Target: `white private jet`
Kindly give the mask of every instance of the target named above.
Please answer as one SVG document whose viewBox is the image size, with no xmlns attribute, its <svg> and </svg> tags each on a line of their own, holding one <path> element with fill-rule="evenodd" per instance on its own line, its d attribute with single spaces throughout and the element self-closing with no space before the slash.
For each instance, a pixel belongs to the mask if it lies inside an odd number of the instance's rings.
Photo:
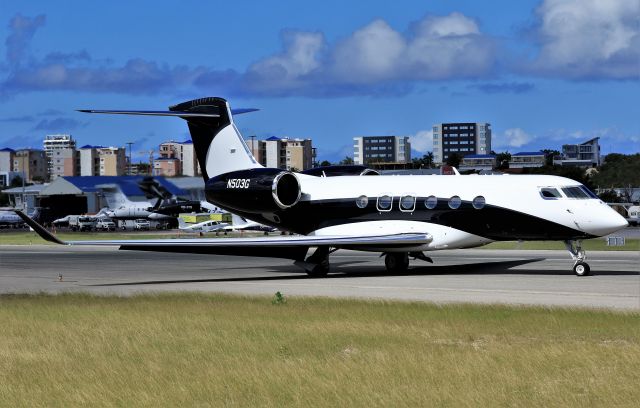
<svg viewBox="0 0 640 408">
<path fill-rule="evenodd" d="M 222 231 L 230 225 L 227 223 L 218 221 L 210 220 L 202 222 L 189 225 L 190 224 L 185 223 L 184 219 L 178 216 L 179 230 L 186 232 L 202 233 Z"/>
<path fill-rule="evenodd" d="M 581 240 L 609 234 L 627 226 L 627 221 L 580 183 L 564 177 L 532 175 L 401 176 L 361 175 L 331 177 L 329 167 L 323 171 L 323 176 L 295 173 L 280 169 L 263 167 L 253 157 L 233 121 L 233 114 L 245 113 L 253 110 L 231 110 L 226 100 L 213 96 L 173 105 L 168 111 L 135 111 L 91 110 L 82 112 L 180 117 L 187 121 L 205 182 L 206 200 L 221 208 L 251 220 L 300 235 L 273 237 L 88 241 L 61 241 L 22 213 L 23 219 L 46 240 L 68 245 L 119 245 L 119 249 L 190 253 L 202 253 L 291 258 L 311 276 L 325 276 L 329 271 L 329 254 L 341 248 L 384 253 L 387 270 L 392 274 L 407 271 L 410 257 L 430 261 L 424 251 L 478 247 L 495 241 L 516 240 L 563 240 L 574 261 L 573 271 L 579 276 L 589 275 L 590 269 L 581 246 Z M 313 254 L 307 258 L 309 248 L 316 248 Z"/>
</svg>

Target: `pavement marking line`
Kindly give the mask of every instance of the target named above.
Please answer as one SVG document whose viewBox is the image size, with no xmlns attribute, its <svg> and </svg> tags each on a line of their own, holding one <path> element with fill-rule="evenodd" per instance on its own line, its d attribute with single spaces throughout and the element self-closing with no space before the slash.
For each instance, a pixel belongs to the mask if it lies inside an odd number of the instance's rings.
<svg viewBox="0 0 640 408">
<path fill-rule="evenodd" d="M 541 291 L 515 290 L 483 289 L 438 288 L 434 287 L 425 288 L 384 286 L 341 285 L 316 285 L 292 283 L 278 284 L 281 286 L 315 287 L 336 288 L 363 289 L 372 289 L 376 290 L 380 289 L 389 290 L 433 291 L 458 292 L 485 293 L 502 293 L 506 294 L 521 293 L 536 295 L 537 294 L 579 296 L 614 297 L 627 298 L 637 298 L 637 295 L 616 294 L 585 292 L 561 292 Z M 226 282 L 234 285 L 253 286 L 258 286 L 258 283 L 248 282 Z"/>
</svg>

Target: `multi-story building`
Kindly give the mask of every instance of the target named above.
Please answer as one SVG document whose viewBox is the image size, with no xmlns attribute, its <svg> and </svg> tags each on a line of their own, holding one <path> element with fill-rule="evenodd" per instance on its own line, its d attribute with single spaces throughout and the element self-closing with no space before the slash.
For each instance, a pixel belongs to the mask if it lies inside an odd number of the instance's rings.
<svg viewBox="0 0 640 408">
<path fill-rule="evenodd" d="M 493 170 L 496 166 L 496 155 L 488 154 L 479 155 L 477 154 L 470 155 L 466 155 L 462 160 L 458 169 L 462 171 L 469 170 Z"/>
<path fill-rule="evenodd" d="M 546 162 L 544 153 L 540 151 L 536 152 L 522 152 L 516 153 L 511 155 L 511 159 L 509 162 L 509 168 L 524 168 L 543 167 Z"/>
<path fill-rule="evenodd" d="M 0 172 L 8 172 L 12 171 L 12 167 L 13 161 L 15 154 L 15 150 L 8 148 L 0 149 Z"/>
<path fill-rule="evenodd" d="M 99 176 L 120 176 L 126 174 L 127 166 L 128 160 L 127 162 L 126 149 L 123 147 L 99 147 L 97 149 L 99 161 Z"/>
<path fill-rule="evenodd" d="M 179 158 L 156 158 L 153 163 L 153 176 L 160 176 L 173 177 L 181 175 L 181 164 Z"/>
<path fill-rule="evenodd" d="M 159 157 L 162 159 L 167 159 L 174 158 L 178 159 L 180 163 L 181 175 L 188 176 L 196 176 L 202 173 L 201 172 L 197 159 L 194 146 L 191 140 L 187 140 L 183 142 L 177 142 L 172 140 L 159 145 Z"/>
<path fill-rule="evenodd" d="M 273 136 L 265 140 L 256 140 L 255 138 L 245 141 L 255 159 L 265 167 L 280 168 L 290 170 L 305 170 L 313 167 L 314 153 L 311 139 L 291 138 L 281 138 Z"/>
<path fill-rule="evenodd" d="M 78 153 L 80 166 L 79 173 L 80 176 L 94 176 L 99 175 L 100 167 L 100 161 L 98 155 L 97 148 L 101 146 L 84 145 L 80 148 Z"/>
<path fill-rule="evenodd" d="M 25 180 L 29 182 L 40 181 L 46 180 L 47 176 L 47 158 L 45 153 L 43 150 L 29 149 L 19 149 L 14 152 L 12 171 L 24 174 Z"/>
<path fill-rule="evenodd" d="M 407 163 L 411 161 L 411 146 L 409 141 L 409 137 L 393 136 L 363 136 L 354 138 L 354 164 L 364 165 L 372 163 Z"/>
<path fill-rule="evenodd" d="M 74 176 L 77 174 L 78 162 L 76 147 L 76 142 L 69 134 L 57 134 L 55 135 L 46 135 L 43 144 L 45 153 L 47 157 L 47 167 L 49 179 L 53 180 L 60 176 Z"/>
<path fill-rule="evenodd" d="M 446 163 L 452 153 L 456 153 L 462 157 L 469 155 L 485 155 L 491 153 L 491 125 L 488 123 L 444 123 L 433 125 L 433 146 L 434 164 L 441 164 Z"/>
<path fill-rule="evenodd" d="M 570 166 L 591 167 L 599 167 L 601 163 L 600 152 L 599 137 L 597 137 L 580 144 L 566 144 L 562 146 L 562 157 L 558 160 L 554 158 L 554 165 Z"/>
</svg>

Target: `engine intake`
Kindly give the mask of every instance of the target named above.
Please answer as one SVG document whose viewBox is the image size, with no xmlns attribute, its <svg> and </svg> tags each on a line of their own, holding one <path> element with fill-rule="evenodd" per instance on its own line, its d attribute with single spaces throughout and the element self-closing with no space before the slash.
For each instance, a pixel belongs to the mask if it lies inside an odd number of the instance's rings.
<svg viewBox="0 0 640 408">
<path fill-rule="evenodd" d="M 294 173 L 280 169 L 262 168 L 257 168 L 232 172 L 223 174 L 209 180 L 206 186 L 206 195 L 208 200 L 217 204 L 224 208 L 250 213 L 268 213 L 289 208 L 297 204 L 301 195 L 300 182 Z"/>
</svg>

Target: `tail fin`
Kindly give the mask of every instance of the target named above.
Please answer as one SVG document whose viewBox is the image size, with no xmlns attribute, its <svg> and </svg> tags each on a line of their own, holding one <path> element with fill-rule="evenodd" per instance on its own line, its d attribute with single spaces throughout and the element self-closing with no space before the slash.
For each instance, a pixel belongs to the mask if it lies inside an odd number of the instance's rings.
<svg viewBox="0 0 640 408">
<path fill-rule="evenodd" d="M 179 229 L 183 230 L 184 229 L 188 226 L 187 225 L 182 217 L 177 217 Z"/>
<path fill-rule="evenodd" d="M 235 227 L 241 227 L 246 225 L 250 223 L 244 218 L 236 214 L 232 213 L 232 225 Z"/>
<path fill-rule="evenodd" d="M 233 112 L 225 99 L 217 97 L 206 97 L 181 103 L 170 107 L 168 111 L 125 111 L 103 110 L 80 110 L 81 112 L 94 113 L 122 114 L 160 116 L 177 116 L 187 121 L 194 145 L 197 158 L 205 180 L 227 172 L 262 167 L 254 158 L 233 121 L 233 113 L 238 114 L 251 112 L 256 109 L 240 109 Z"/>
</svg>

